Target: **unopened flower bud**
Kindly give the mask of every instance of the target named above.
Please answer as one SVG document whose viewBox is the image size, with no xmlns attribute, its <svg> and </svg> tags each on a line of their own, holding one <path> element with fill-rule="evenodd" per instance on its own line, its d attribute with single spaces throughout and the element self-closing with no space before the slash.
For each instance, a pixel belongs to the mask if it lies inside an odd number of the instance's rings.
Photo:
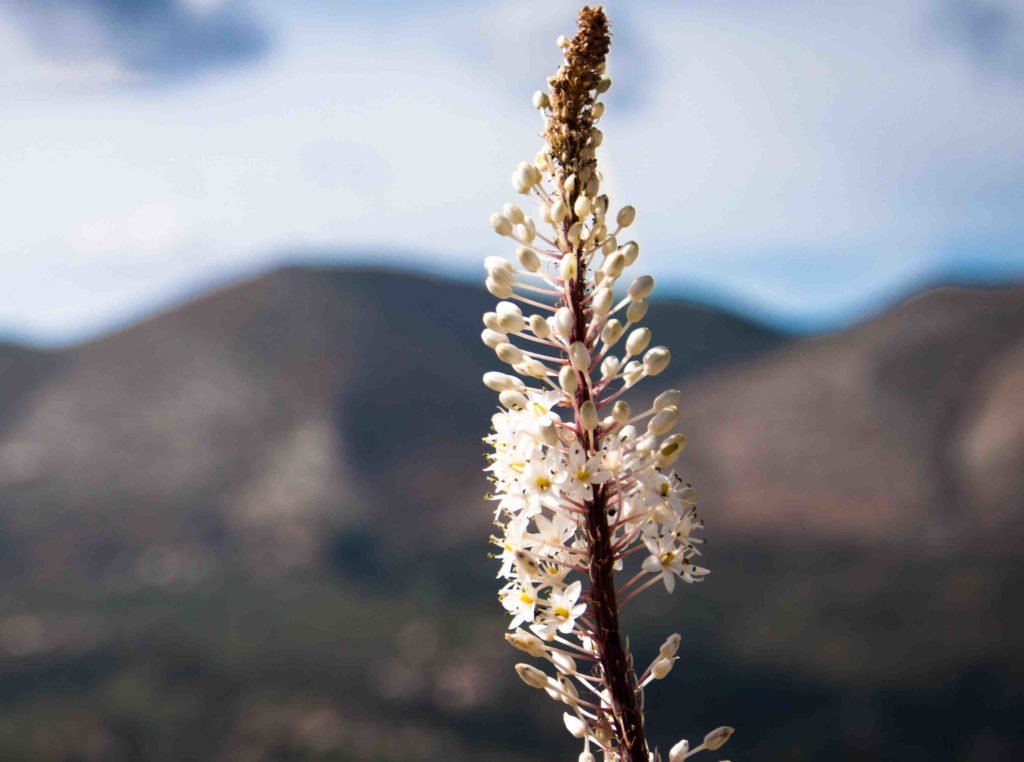
<svg viewBox="0 0 1024 762">
<path fill-rule="evenodd" d="M 525 390 L 525 386 L 521 380 L 513 376 L 504 373 L 490 371 L 483 375 L 483 383 L 490 389 L 494 391 L 500 392 L 508 390 L 514 390 L 521 391 Z"/>
<path fill-rule="evenodd" d="M 606 346 L 612 346 L 621 338 L 624 328 L 618 319 L 612 318 L 607 321 L 604 326 L 601 333 L 601 338 Z"/>
<path fill-rule="evenodd" d="M 595 315 L 604 315 L 608 313 L 614 301 L 613 290 L 607 287 L 601 287 L 595 294 L 591 302 L 591 307 Z"/>
<path fill-rule="evenodd" d="M 646 298 L 653 290 L 655 283 L 654 278 L 648 275 L 643 275 L 632 282 L 628 288 L 627 294 L 631 300 L 635 301 Z"/>
<path fill-rule="evenodd" d="M 669 762 L 683 762 L 689 751 L 689 744 L 686 739 L 682 739 L 673 746 L 671 748 L 669 754 Z"/>
<path fill-rule="evenodd" d="M 669 350 L 663 346 L 658 346 L 648 351 L 643 358 L 643 366 L 645 375 L 650 376 L 655 376 L 659 374 L 666 368 L 670 361 L 671 357 Z"/>
<path fill-rule="evenodd" d="M 633 265 L 639 256 L 639 245 L 634 241 L 630 241 L 624 244 L 620 250 L 625 258 L 627 267 Z"/>
<path fill-rule="evenodd" d="M 502 332 L 501 321 L 496 312 L 487 312 L 483 314 L 483 324 L 488 328 L 495 331 Z"/>
<path fill-rule="evenodd" d="M 539 169 L 533 164 L 529 162 L 523 162 L 518 165 L 512 176 L 512 183 L 518 192 L 525 194 L 529 192 L 541 179 L 541 174 Z"/>
<path fill-rule="evenodd" d="M 724 726 L 716 729 L 707 734 L 704 739 L 704 746 L 709 750 L 716 750 L 725 744 L 734 732 L 734 728 Z"/>
<path fill-rule="evenodd" d="M 618 400 L 613 404 L 612 417 L 616 423 L 623 424 L 631 418 L 631 409 L 628 403 L 623 400 Z"/>
<path fill-rule="evenodd" d="M 526 409 L 529 403 L 527 397 L 518 391 L 512 390 L 506 390 L 499 393 L 499 401 L 502 405 L 511 410 L 522 410 Z"/>
<path fill-rule="evenodd" d="M 660 658 L 651 666 L 651 675 L 656 679 L 663 679 L 672 669 L 674 662 L 674 658 Z"/>
<path fill-rule="evenodd" d="M 596 762 L 596 759 L 593 753 L 588 750 L 583 750 L 585 751 L 581 752 L 578 758 L 578 762 Z"/>
<path fill-rule="evenodd" d="M 636 215 L 635 207 L 628 205 L 619 210 L 616 220 L 618 225 L 622 228 L 628 227 L 630 225 L 634 222 Z"/>
<path fill-rule="evenodd" d="M 509 284 L 500 282 L 493 277 L 489 276 L 485 281 L 485 287 L 495 297 L 504 299 L 511 298 L 514 294 L 513 290 Z"/>
<path fill-rule="evenodd" d="M 559 264 L 560 275 L 564 281 L 572 281 L 576 279 L 577 271 L 577 264 L 576 257 L 570 254 L 563 257 Z"/>
<path fill-rule="evenodd" d="M 592 117 L 594 119 L 598 119 L 604 114 L 605 108 L 605 104 L 602 102 L 597 102 L 593 104 L 591 111 Z"/>
<path fill-rule="evenodd" d="M 621 274 L 625 265 L 625 261 L 621 252 L 615 252 L 605 260 L 602 266 L 602 270 L 607 278 L 614 279 L 618 278 Z"/>
<path fill-rule="evenodd" d="M 485 328 L 481 334 L 481 338 L 484 344 L 494 350 L 499 344 L 508 343 L 509 340 L 507 335 L 493 330 L 489 328 Z"/>
<path fill-rule="evenodd" d="M 623 378 L 627 386 L 632 386 L 642 379 L 644 376 L 643 366 L 641 362 L 635 360 L 628 362 L 622 372 Z"/>
<path fill-rule="evenodd" d="M 537 338 L 544 339 L 548 338 L 551 334 L 551 328 L 545 319 L 541 315 L 535 314 L 530 317 L 530 328 L 531 330 Z"/>
<path fill-rule="evenodd" d="M 523 651 L 535 657 L 541 657 L 547 652 L 542 641 L 534 635 L 519 628 L 517 628 L 514 633 L 506 633 L 505 637 L 508 642 L 518 649 Z"/>
<path fill-rule="evenodd" d="M 550 99 L 548 93 L 538 90 L 533 95 L 532 101 L 534 108 L 538 109 L 538 110 L 550 107 Z"/>
<path fill-rule="evenodd" d="M 599 422 L 596 408 L 592 400 L 586 400 L 580 407 L 579 415 L 580 417 L 580 422 L 584 429 L 591 431 L 597 428 Z"/>
<path fill-rule="evenodd" d="M 609 236 L 602 242 L 602 254 L 609 255 L 615 251 L 617 247 L 617 242 L 615 236 Z"/>
<path fill-rule="evenodd" d="M 563 719 L 566 727 L 570 733 L 572 735 L 576 738 L 583 738 L 586 734 L 586 724 L 578 717 L 568 713 L 563 713 Z"/>
<path fill-rule="evenodd" d="M 557 199 L 550 208 L 550 221 L 554 224 L 559 224 L 566 218 L 568 211 L 566 205 L 561 199 Z"/>
<path fill-rule="evenodd" d="M 646 349 L 651 339 L 651 333 L 649 329 L 645 327 L 641 327 L 632 331 L 627 339 L 626 346 L 627 353 L 631 355 L 639 355 Z"/>
<path fill-rule="evenodd" d="M 532 250 L 524 246 L 517 249 L 517 258 L 524 269 L 531 272 L 535 272 L 540 269 L 541 262 L 538 254 Z"/>
<path fill-rule="evenodd" d="M 548 686 L 548 678 L 545 673 L 529 664 L 520 663 L 515 665 L 516 671 L 526 684 L 533 688 L 543 689 Z"/>
<path fill-rule="evenodd" d="M 678 649 L 682 637 L 678 633 L 674 633 L 669 636 L 659 649 L 659 656 L 662 658 L 670 658 L 674 657 Z"/>
<path fill-rule="evenodd" d="M 573 223 L 566 234 L 567 241 L 574 246 L 578 245 L 581 239 L 583 227 L 582 222 L 578 221 Z"/>
<path fill-rule="evenodd" d="M 622 362 L 616 356 L 608 355 L 603 359 L 600 367 L 602 378 L 607 378 L 615 374 L 618 370 Z"/>
<path fill-rule="evenodd" d="M 583 342 L 577 341 L 572 343 L 569 349 L 570 362 L 576 370 L 585 371 L 589 369 L 591 358 L 586 345 Z"/>
<path fill-rule="evenodd" d="M 523 222 L 525 218 L 525 216 L 521 208 L 516 204 L 509 202 L 504 205 L 502 213 L 504 217 L 514 224 L 519 224 Z"/>
<path fill-rule="evenodd" d="M 605 76 L 600 79 L 597 85 L 596 89 L 598 93 L 605 93 L 610 89 L 612 82 L 609 77 Z"/>
<path fill-rule="evenodd" d="M 641 299 L 630 303 L 627 308 L 627 320 L 633 324 L 642 320 L 646 314 L 649 306 L 649 303 L 647 299 Z"/>
<path fill-rule="evenodd" d="M 681 434 L 674 434 L 664 440 L 658 449 L 656 457 L 656 465 L 661 468 L 671 465 L 679 456 L 685 447 L 687 442 L 686 437 Z"/>
<path fill-rule="evenodd" d="M 512 223 L 505 217 L 501 214 L 497 213 L 490 214 L 490 223 L 495 232 L 503 236 L 511 236 L 513 231 Z"/>
<path fill-rule="evenodd" d="M 586 217 L 590 213 L 591 207 L 590 199 L 585 195 L 579 195 L 574 204 L 574 211 L 577 217 L 582 218 Z"/>
<path fill-rule="evenodd" d="M 660 436 L 667 433 L 676 425 L 679 415 L 679 409 L 675 406 L 669 406 L 656 413 L 651 419 L 648 424 L 648 431 L 656 436 Z"/>
<path fill-rule="evenodd" d="M 559 372 L 559 381 L 561 389 L 567 394 L 572 395 L 576 392 L 578 385 L 577 372 L 569 365 L 564 365 Z"/>
<path fill-rule="evenodd" d="M 549 447 L 556 447 L 560 442 L 557 431 L 553 422 L 549 419 L 543 419 L 533 424 L 530 433 L 541 443 Z"/>
<path fill-rule="evenodd" d="M 547 377 L 547 367 L 541 362 L 535 358 L 525 356 L 521 363 L 513 364 L 513 369 L 521 375 L 541 379 Z"/>
<path fill-rule="evenodd" d="M 496 305 L 495 310 L 505 332 L 520 332 L 525 326 L 525 321 L 522 315 L 521 308 L 513 302 L 507 301 L 501 301 Z"/>
<path fill-rule="evenodd" d="M 661 410 L 670 406 L 678 406 L 681 401 L 681 392 L 677 389 L 671 389 L 663 392 L 656 397 L 653 404 L 654 410 Z"/>
<path fill-rule="evenodd" d="M 566 49 L 570 46 L 571 42 L 569 38 L 564 35 L 562 35 L 557 38 L 556 43 L 562 50 Z"/>
<path fill-rule="evenodd" d="M 521 363 L 524 359 L 523 351 L 511 343 L 503 343 L 494 348 L 499 359 L 509 364 L 516 364 Z"/>
<path fill-rule="evenodd" d="M 563 338 L 568 338 L 571 334 L 573 323 L 573 317 L 571 311 L 566 307 L 562 307 L 555 311 L 554 320 L 554 327 L 557 334 Z"/>
<path fill-rule="evenodd" d="M 602 144 L 603 140 L 603 134 L 600 129 L 594 128 L 592 131 L 592 144 L 594 147 L 598 147 Z"/>
</svg>

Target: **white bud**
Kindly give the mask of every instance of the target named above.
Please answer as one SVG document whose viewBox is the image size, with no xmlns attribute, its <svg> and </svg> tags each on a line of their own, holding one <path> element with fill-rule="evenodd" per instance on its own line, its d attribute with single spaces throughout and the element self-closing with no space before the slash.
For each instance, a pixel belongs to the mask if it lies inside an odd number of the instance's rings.
<svg viewBox="0 0 1024 762">
<path fill-rule="evenodd" d="M 520 392 L 513 390 L 506 390 L 499 393 L 499 401 L 502 405 L 511 410 L 525 410 L 529 403 L 527 397 Z"/>
<path fill-rule="evenodd" d="M 566 35 L 562 35 L 557 38 L 556 43 L 560 48 L 565 49 L 569 47 L 571 43 L 570 39 Z"/>
<path fill-rule="evenodd" d="M 498 281 L 494 278 L 489 276 L 485 281 L 485 287 L 495 297 L 504 299 L 513 297 L 514 293 L 511 287 L 508 283 L 503 283 Z"/>
<path fill-rule="evenodd" d="M 656 465 L 660 468 L 666 467 L 674 462 L 685 448 L 687 441 L 686 437 L 681 434 L 674 434 L 664 440 L 658 449 L 655 461 Z"/>
<path fill-rule="evenodd" d="M 536 236 L 536 227 L 533 219 L 526 215 L 523 222 L 520 227 L 522 231 L 520 238 L 527 243 L 531 243 Z"/>
<path fill-rule="evenodd" d="M 674 662 L 674 658 L 660 658 L 651 666 L 651 674 L 656 679 L 663 679 L 671 670 Z"/>
<path fill-rule="evenodd" d="M 669 350 L 663 346 L 658 346 L 648 351 L 643 358 L 643 367 L 645 375 L 650 376 L 655 376 L 659 374 L 666 368 L 670 361 L 671 357 Z"/>
<path fill-rule="evenodd" d="M 503 343 L 494 348 L 499 359 L 506 363 L 514 365 L 523 362 L 524 358 L 522 350 L 515 346 L 509 343 Z"/>
<path fill-rule="evenodd" d="M 646 298 L 653 290 L 655 283 L 654 278 L 648 275 L 643 275 L 632 282 L 628 288 L 627 294 L 632 301 L 636 301 Z"/>
<path fill-rule="evenodd" d="M 647 299 L 641 299 L 630 303 L 627 308 L 627 320 L 633 324 L 642 320 L 648 311 L 649 303 Z"/>
<path fill-rule="evenodd" d="M 569 365 L 564 365 L 559 372 L 559 382 L 560 386 L 565 393 L 572 396 L 576 391 L 578 387 L 578 380 L 576 371 Z"/>
<path fill-rule="evenodd" d="M 512 202 L 504 204 L 502 215 L 515 225 L 524 222 L 525 216 L 521 208 Z"/>
<path fill-rule="evenodd" d="M 724 726 L 716 729 L 707 734 L 704 739 L 704 746 L 709 750 L 716 750 L 725 744 L 730 738 L 734 731 L 731 727 Z"/>
<path fill-rule="evenodd" d="M 621 337 L 624 329 L 621 323 L 618 319 L 612 318 L 607 321 L 604 326 L 601 333 L 601 338 L 607 347 L 615 344 Z"/>
<path fill-rule="evenodd" d="M 570 361 L 575 370 L 588 371 L 591 359 L 590 354 L 586 346 L 583 342 L 577 341 L 572 343 L 569 350 Z"/>
<path fill-rule="evenodd" d="M 682 739 L 673 746 L 671 748 L 669 754 L 669 762 L 682 762 L 687 757 L 689 750 L 689 744 L 686 739 Z"/>
<path fill-rule="evenodd" d="M 596 759 L 593 753 L 588 750 L 583 750 L 585 751 L 581 752 L 578 758 L 578 762 L 596 762 Z"/>
<path fill-rule="evenodd" d="M 593 104 L 591 112 L 593 119 L 598 119 L 604 114 L 605 108 L 605 104 L 601 102 L 597 102 Z"/>
<path fill-rule="evenodd" d="M 632 331 L 627 339 L 626 346 L 626 350 L 629 355 L 639 355 L 646 349 L 651 339 L 651 333 L 649 329 L 645 327 L 641 327 Z"/>
<path fill-rule="evenodd" d="M 561 278 L 565 281 L 572 281 L 576 279 L 577 273 L 577 261 L 575 255 L 570 254 L 563 257 L 559 264 L 559 270 Z"/>
<path fill-rule="evenodd" d="M 486 312 L 483 316 L 483 324 L 488 328 L 495 331 L 502 332 L 502 328 L 500 319 L 496 312 Z"/>
<path fill-rule="evenodd" d="M 643 364 L 636 360 L 628 362 L 622 371 L 622 375 L 627 387 L 635 384 L 644 377 Z"/>
<path fill-rule="evenodd" d="M 529 664 L 521 663 L 515 665 L 515 669 L 524 682 L 531 687 L 542 689 L 547 688 L 548 684 L 548 678 L 545 673 Z"/>
<path fill-rule="evenodd" d="M 572 735 L 576 738 L 583 738 L 586 734 L 586 725 L 581 719 L 574 715 L 567 713 L 563 713 L 563 719 L 566 727 L 570 733 Z"/>
<path fill-rule="evenodd" d="M 610 89 L 612 82 L 609 77 L 605 76 L 600 79 L 597 85 L 596 89 L 598 93 L 605 93 Z"/>
<path fill-rule="evenodd" d="M 554 320 L 555 324 L 554 328 L 556 333 L 563 338 L 568 339 L 571 333 L 573 325 L 573 317 L 571 311 L 566 307 L 562 307 L 555 311 Z"/>
<path fill-rule="evenodd" d="M 567 241 L 574 246 L 578 245 L 581 239 L 583 227 L 582 222 L 578 221 L 573 223 L 566 234 Z"/>
<path fill-rule="evenodd" d="M 514 270 L 509 262 L 501 257 L 493 256 L 487 256 L 484 261 L 484 265 L 490 277 L 500 283 L 510 285 L 514 284 L 515 274 Z"/>
<path fill-rule="evenodd" d="M 512 176 L 512 183 L 518 192 L 525 194 L 529 192 L 541 179 L 541 174 L 539 169 L 533 164 L 529 162 L 523 162 L 518 165 Z"/>
<path fill-rule="evenodd" d="M 535 657 L 541 657 L 545 655 L 546 651 L 542 641 L 534 635 L 519 628 L 517 628 L 514 633 L 506 633 L 505 637 L 508 642 L 518 649 L 523 651 Z"/>
<path fill-rule="evenodd" d="M 617 220 L 617 224 L 622 228 L 628 227 L 630 225 L 634 222 L 636 215 L 636 211 L 634 207 L 629 204 L 618 211 Z"/>
<path fill-rule="evenodd" d="M 591 307 L 595 315 L 604 315 L 608 313 L 614 301 L 613 290 L 607 287 L 601 287 L 595 294 L 591 302 Z"/>
<path fill-rule="evenodd" d="M 537 314 L 535 314 L 530 317 L 530 328 L 531 330 L 537 338 L 546 339 L 551 335 L 551 329 L 549 325 L 543 317 Z"/>
<path fill-rule="evenodd" d="M 532 101 L 535 109 L 542 109 L 550 107 L 550 99 L 548 93 L 538 90 L 533 95 Z"/>
<path fill-rule="evenodd" d="M 603 134 L 601 130 L 594 128 L 592 132 L 592 144 L 594 147 L 598 147 L 602 144 L 603 140 Z"/>
<path fill-rule="evenodd" d="M 547 367 L 541 362 L 535 358 L 529 357 L 525 357 L 520 363 L 513 364 L 513 369 L 521 375 L 542 379 L 546 377 L 547 373 Z"/>
<path fill-rule="evenodd" d="M 490 215 L 489 221 L 494 231 L 503 236 L 511 236 L 513 231 L 512 224 L 509 220 L 499 213 L 494 213 Z"/>
<path fill-rule="evenodd" d="M 663 392 L 656 397 L 653 404 L 654 410 L 661 410 L 669 406 L 678 406 L 681 401 L 681 391 L 676 389 L 671 389 Z"/>
<path fill-rule="evenodd" d="M 509 340 L 507 335 L 489 328 L 485 328 L 481 334 L 481 339 L 485 345 L 494 350 L 499 344 L 508 343 Z"/>
<path fill-rule="evenodd" d="M 618 370 L 622 362 L 616 357 L 608 354 L 602 361 L 600 368 L 602 378 L 607 378 L 615 374 Z"/>
<path fill-rule="evenodd" d="M 624 256 L 619 252 L 615 252 L 605 260 L 602 266 L 602 270 L 607 278 L 614 279 L 619 278 L 625 265 Z"/>
<path fill-rule="evenodd" d="M 555 427 L 554 422 L 546 418 L 538 421 L 531 426 L 530 431 L 531 435 L 543 444 L 549 447 L 555 447 L 560 443 L 557 431 Z"/>
<path fill-rule="evenodd" d="M 672 658 L 676 653 L 680 644 L 681 638 L 680 634 L 674 633 L 668 637 L 659 650 L 659 656 L 662 658 Z"/>
<path fill-rule="evenodd" d="M 677 407 L 673 406 L 669 406 L 656 413 L 651 419 L 648 424 L 648 431 L 656 436 L 660 436 L 667 433 L 676 425 L 679 415 L 679 411 Z"/>
<path fill-rule="evenodd" d="M 612 418 L 616 423 L 623 424 L 631 418 L 631 409 L 628 403 L 623 400 L 619 400 L 614 403 L 612 411 Z"/>
<path fill-rule="evenodd" d="M 513 376 L 503 373 L 491 371 L 484 374 L 483 378 L 483 382 L 489 389 L 499 392 L 507 390 L 515 390 L 522 391 L 526 388 L 521 380 Z"/>
<path fill-rule="evenodd" d="M 639 254 L 639 245 L 634 241 L 630 241 L 622 246 L 621 251 L 625 259 L 627 267 L 634 264 Z"/>
<path fill-rule="evenodd" d="M 585 218 L 590 212 L 591 208 L 590 198 L 585 195 L 579 195 L 574 204 L 574 211 L 578 218 Z"/>
<path fill-rule="evenodd" d="M 501 301 L 496 306 L 496 310 L 503 332 L 510 333 L 515 333 L 520 332 L 525 328 L 526 322 L 518 305 L 512 302 L 506 301 Z"/>
<path fill-rule="evenodd" d="M 591 431 L 597 428 L 599 422 L 596 408 L 592 400 L 586 400 L 580 407 L 579 415 L 581 424 L 585 430 Z"/>
<path fill-rule="evenodd" d="M 617 247 L 617 242 L 615 236 L 610 236 L 605 238 L 602 246 L 602 253 L 607 256 L 614 252 Z"/>
<path fill-rule="evenodd" d="M 541 262 L 538 254 L 532 250 L 526 247 L 519 247 L 517 250 L 517 256 L 518 260 L 524 269 L 531 272 L 535 272 L 540 269 Z"/>
<path fill-rule="evenodd" d="M 559 224 L 566 218 L 568 211 L 566 205 L 561 199 L 556 199 L 550 209 L 550 221 L 554 224 Z"/>
<path fill-rule="evenodd" d="M 577 179 L 575 174 L 571 174 L 565 179 L 563 187 L 565 192 L 567 196 L 572 194 L 576 187 Z"/>
</svg>

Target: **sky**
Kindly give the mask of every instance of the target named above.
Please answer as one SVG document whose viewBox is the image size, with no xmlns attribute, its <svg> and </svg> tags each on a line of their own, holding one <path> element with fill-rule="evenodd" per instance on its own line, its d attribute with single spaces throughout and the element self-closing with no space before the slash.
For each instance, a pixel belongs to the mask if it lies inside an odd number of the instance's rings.
<svg viewBox="0 0 1024 762">
<path fill-rule="evenodd" d="M 0 338 L 56 346 L 90 338 L 214 286 L 293 262 L 393 266 L 482 282 L 482 257 L 513 252 L 488 226 L 488 214 L 518 197 L 509 181 L 513 168 L 539 150 L 541 120 L 529 101 L 561 61 L 555 38 L 573 32 L 578 5 L 560 0 L 396 2 L 303 0 L 5 0 L 0 9 Z M 874 0 L 823 2 L 811 0 L 630 0 L 606 3 L 614 32 L 601 161 L 613 205 L 634 204 L 639 216 L 631 231 L 642 248 L 636 271 L 655 275 L 661 294 L 707 301 L 797 332 L 846 327 L 928 284 L 1024 282 L 1024 4 L 1016 0 Z"/>
</svg>

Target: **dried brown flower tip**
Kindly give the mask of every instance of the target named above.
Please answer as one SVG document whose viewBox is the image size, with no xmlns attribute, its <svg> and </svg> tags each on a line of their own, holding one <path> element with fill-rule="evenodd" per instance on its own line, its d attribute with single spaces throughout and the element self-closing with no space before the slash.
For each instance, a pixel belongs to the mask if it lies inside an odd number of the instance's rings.
<svg viewBox="0 0 1024 762">
<path fill-rule="evenodd" d="M 594 164 L 593 123 L 594 117 L 592 111 L 596 96 L 601 90 L 605 60 L 609 50 L 611 40 L 608 20 L 603 8 L 586 6 L 580 12 L 577 33 L 565 50 L 565 62 L 550 80 L 551 115 L 544 135 L 564 176 L 575 174 L 582 177 L 584 167 Z"/>
</svg>

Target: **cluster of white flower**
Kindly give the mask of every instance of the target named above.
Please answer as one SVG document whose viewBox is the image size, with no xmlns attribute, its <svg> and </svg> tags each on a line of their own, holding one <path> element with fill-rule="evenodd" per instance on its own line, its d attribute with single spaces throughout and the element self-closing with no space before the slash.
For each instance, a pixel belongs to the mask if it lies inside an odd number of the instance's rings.
<svg viewBox="0 0 1024 762">
<path fill-rule="evenodd" d="M 536 92 L 533 105 L 541 111 L 549 140 L 533 161 L 520 164 L 511 178 L 514 188 L 537 204 L 542 228 L 516 204 L 510 203 L 489 219 L 497 234 L 517 241 L 516 264 L 500 256 L 485 259 L 487 289 L 501 301 L 483 317 L 482 339 L 514 373 L 486 372 L 483 383 L 499 394 L 500 411 L 493 415 L 489 467 L 501 536 L 492 539 L 500 549 L 501 602 L 511 618 L 507 639 L 518 648 L 551 664 L 554 677 L 526 663 L 516 667 L 523 680 L 568 706 L 563 719 L 570 733 L 585 741 L 580 761 L 594 760 L 592 745 L 612 760 L 633 760 L 623 703 L 643 708 L 643 687 L 669 673 L 681 638 L 673 634 L 639 678 L 632 671 L 632 658 L 619 644 L 618 608 L 659 580 L 670 593 L 678 580 L 696 582 L 709 572 L 694 562 L 699 554 L 694 490 L 671 469 L 687 442 L 682 434 L 672 433 L 679 416 L 680 391 L 663 391 L 648 408 L 635 412 L 620 396 L 643 379 L 661 373 L 671 360 L 667 347 L 650 347 L 651 331 L 636 324 L 645 317 L 655 280 L 646 274 L 634 279 L 616 302 L 616 284 L 640 254 L 637 242 L 618 240 L 637 216 L 632 206 L 624 206 L 612 218 L 593 154 L 603 136 L 592 124 L 605 110 L 596 97 L 611 86 L 601 66 L 587 106 L 589 120 L 575 174 L 552 145 L 554 93 Z M 723 744 L 732 729 L 720 728 L 692 751 L 683 740 L 670 751 L 671 762 Z M 618 663 L 624 673 L 618 685 L 628 687 L 631 698 L 618 695 L 608 670 Z M 613 572 L 637 563 L 636 573 L 616 589 Z M 571 42 L 561 37 L 558 44 L 566 50 Z"/>
</svg>

